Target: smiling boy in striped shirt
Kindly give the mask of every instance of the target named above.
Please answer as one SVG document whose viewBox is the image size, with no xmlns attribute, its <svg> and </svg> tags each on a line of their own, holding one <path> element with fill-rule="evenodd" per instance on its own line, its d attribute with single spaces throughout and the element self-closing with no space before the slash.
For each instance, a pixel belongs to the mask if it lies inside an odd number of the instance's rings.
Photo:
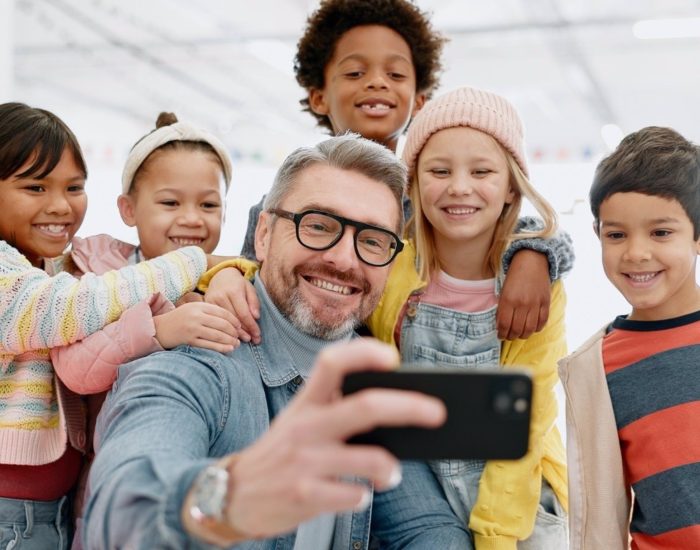
<svg viewBox="0 0 700 550">
<path fill-rule="evenodd" d="M 700 288 L 696 281 L 696 262 L 700 247 L 700 148 L 669 128 L 648 127 L 627 136 L 613 153 L 599 164 L 590 193 L 595 232 L 601 240 L 603 265 L 608 278 L 632 306 L 632 313 L 618 317 L 573 354 L 560 362 L 560 373 L 567 395 L 567 451 L 569 462 L 571 549 L 655 549 L 700 548 Z"/>
</svg>

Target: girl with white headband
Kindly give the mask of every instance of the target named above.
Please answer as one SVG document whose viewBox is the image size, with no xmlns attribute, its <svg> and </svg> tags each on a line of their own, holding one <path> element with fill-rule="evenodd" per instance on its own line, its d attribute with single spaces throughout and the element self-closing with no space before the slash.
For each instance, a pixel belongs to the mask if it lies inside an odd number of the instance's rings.
<svg viewBox="0 0 700 550">
<path fill-rule="evenodd" d="M 213 135 L 184 122 L 179 122 L 173 113 L 160 113 L 156 123 L 156 129 L 145 136 L 134 145 L 127 159 L 122 176 L 122 193 L 117 202 L 123 222 L 137 229 L 140 244 L 132 250 L 139 258 L 148 259 L 187 245 L 198 245 L 208 253 L 212 253 L 218 243 L 224 216 L 225 196 L 231 182 L 231 161 L 224 145 Z"/>
<path fill-rule="evenodd" d="M 128 265 L 133 265 L 188 246 L 197 246 L 210 255 L 218 244 L 224 216 L 224 201 L 231 177 L 231 161 L 224 145 L 214 136 L 187 123 L 179 122 L 172 113 L 160 113 L 156 123 L 156 129 L 139 140 L 130 151 L 123 171 L 122 182 L 123 194 L 118 197 L 118 207 L 122 218 L 127 225 L 136 227 L 139 238 L 138 246 L 123 242 L 104 234 L 85 238 L 74 237 L 69 255 L 57 258 L 53 266 L 53 271 L 68 271 L 77 276 L 88 272 L 99 274 Z M 177 308 L 157 292 L 148 301 L 140 304 L 107 329 L 56 353 L 56 369 L 73 364 L 92 364 L 91 377 L 76 373 L 65 381 L 77 392 L 86 394 L 104 391 L 111 386 L 116 365 L 152 352 L 185 344 L 209 348 L 225 352 L 238 344 L 238 339 L 222 338 L 231 328 L 221 321 L 230 317 L 214 304 L 194 303 Z M 68 373 L 77 371 L 66 367 Z"/>
<path fill-rule="evenodd" d="M 213 135 L 190 124 L 178 121 L 173 113 L 160 113 L 155 129 L 137 141 L 129 153 L 122 175 L 122 193 L 118 199 L 119 213 L 126 224 L 136 228 L 139 239 L 138 245 L 126 243 L 104 234 L 84 238 L 74 237 L 70 254 L 56 259 L 50 267 L 55 271 L 67 271 L 77 276 L 90 272 L 99 274 L 154 258 L 185 247 L 197 246 L 210 255 L 218 244 L 224 216 L 225 196 L 231 180 L 231 161 L 224 145 Z M 119 365 L 154 352 L 186 344 L 227 352 L 238 346 L 237 323 L 228 311 L 213 303 L 193 302 L 176 307 L 159 292 L 123 313 L 119 320 L 79 342 L 52 350 L 54 365 L 65 383 L 74 391 L 81 394 L 92 394 L 88 401 L 91 434 L 106 391 L 112 386 Z M 77 530 L 80 531 L 81 502 L 84 491 L 81 486 L 76 493 Z M 80 532 L 74 537 L 73 550 L 80 549 Z M 83 473 L 80 485 L 87 479 Z"/>
</svg>

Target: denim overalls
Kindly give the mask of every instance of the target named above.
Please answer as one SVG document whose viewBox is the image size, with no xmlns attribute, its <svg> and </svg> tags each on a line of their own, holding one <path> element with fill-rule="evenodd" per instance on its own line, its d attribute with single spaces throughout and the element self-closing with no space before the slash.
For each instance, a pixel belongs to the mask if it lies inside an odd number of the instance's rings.
<svg viewBox="0 0 700 550">
<path fill-rule="evenodd" d="M 421 303 L 419 294 L 410 296 L 401 328 L 400 343 L 402 363 L 420 363 L 426 366 L 475 369 L 488 368 L 498 368 L 501 348 L 496 329 L 496 306 L 482 312 L 466 313 L 430 304 Z M 476 502 L 479 483 L 485 464 L 484 460 L 437 460 L 429 462 L 440 483 L 453 510 L 464 523 L 468 524 L 471 511 Z M 518 543 L 518 550 L 561 550 L 568 547 L 567 521 L 565 513 L 548 483 L 543 479 L 541 496 L 534 531 L 528 539 Z"/>
</svg>

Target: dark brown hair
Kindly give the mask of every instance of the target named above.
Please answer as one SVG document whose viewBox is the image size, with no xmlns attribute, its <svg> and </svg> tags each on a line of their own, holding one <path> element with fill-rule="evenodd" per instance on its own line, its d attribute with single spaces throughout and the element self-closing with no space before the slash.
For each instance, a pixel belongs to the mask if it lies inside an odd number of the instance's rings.
<svg viewBox="0 0 700 550">
<path fill-rule="evenodd" d="M 16 177 L 30 177 L 42 179 L 52 172 L 60 160 L 63 153 L 67 148 L 71 152 L 78 167 L 87 179 L 87 170 L 83 155 L 76 137 L 64 122 L 54 114 L 44 109 L 34 108 L 22 103 L 11 102 L 0 105 L 0 179 L 8 179 L 27 163 L 32 164 Z"/>
<path fill-rule="evenodd" d="M 428 16 L 410 1 L 404 0 L 325 0 L 307 20 L 306 31 L 298 43 L 294 66 L 297 82 L 308 91 L 312 89 L 321 89 L 325 86 L 324 71 L 335 50 L 338 40 L 348 31 L 356 27 L 366 25 L 378 25 L 390 28 L 402 36 L 410 48 L 416 77 L 416 91 L 425 94 L 429 97 L 439 81 L 439 74 L 442 68 L 440 60 L 442 49 L 446 39 L 433 29 Z M 308 96 L 299 101 L 304 109 L 312 114 L 317 120 L 318 125 L 333 131 L 328 116 L 315 113 L 310 109 Z"/>
<path fill-rule="evenodd" d="M 590 203 L 596 226 L 598 228 L 601 203 L 615 193 L 633 192 L 675 200 L 679 202 L 693 224 L 694 230 L 694 240 L 700 238 L 700 147 L 684 138 L 681 134 L 670 128 L 651 126 L 630 134 L 623 139 L 613 153 L 601 161 L 597 167 L 589 196 Z"/>
</svg>

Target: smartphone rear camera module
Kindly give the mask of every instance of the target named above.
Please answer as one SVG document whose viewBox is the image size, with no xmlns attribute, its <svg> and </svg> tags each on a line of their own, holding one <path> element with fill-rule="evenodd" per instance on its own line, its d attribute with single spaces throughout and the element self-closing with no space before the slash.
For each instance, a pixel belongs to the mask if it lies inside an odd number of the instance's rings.
<svg viewBox="0 0 700 550">
<path fill-rule="evenodd" d="M 528 406 L 528 400 L 524 398 L 518 398 L 514 401 L 513 408 L 516 413 L 517 413 L 521 414 L 527 412 Z"/>
<path fill-rule="evenodd" d="M 495 395 L 493 402 L 493 407 L 495 412 L 499 414 L 507 414 L 511 412 L 513 404 L 513 400 L 509 394 L 504 392 L 500 392 Z"/>
<path fill-rule="evenodd" d="M 529 394 L 529 385 L 527 381 L 522 379 L 518 379 L 513 381 L 511 385 L 511 389 L 512 395 L 519 397 L 523 397 Z"/>
</svg>

